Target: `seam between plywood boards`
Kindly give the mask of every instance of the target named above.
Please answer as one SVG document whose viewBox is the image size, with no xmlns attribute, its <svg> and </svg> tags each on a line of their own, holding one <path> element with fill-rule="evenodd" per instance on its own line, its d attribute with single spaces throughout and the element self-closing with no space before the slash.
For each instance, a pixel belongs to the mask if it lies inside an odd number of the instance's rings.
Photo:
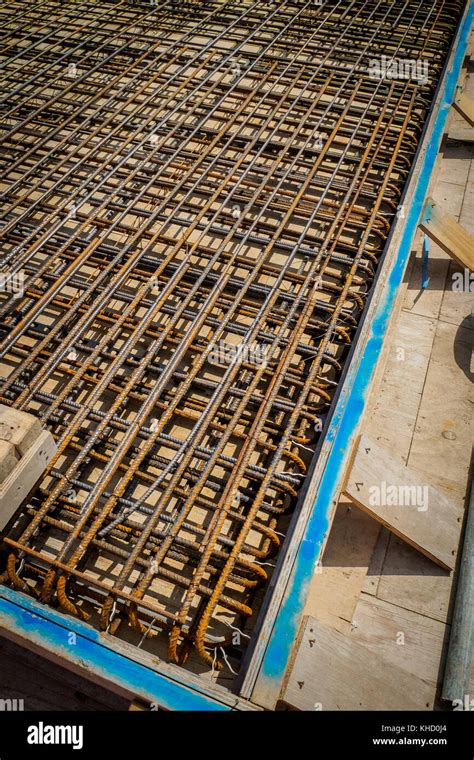
<svg viewBox="0 0 474 760">
<path fill-rule="evenodd" d="M 358 440 L 355 459 L 343 487 L 344 495 L 352 501 L 362 510 L 381 523 L 406 543 L 410 544 L 445 570 L 454 570 L 456 551 L 459 541 L 459 525 L 455 518 L 459 518 L 459 510 L 455 502 L 431 482 L 420 494 L 418 483 L 423 481 L 422 473 L 411 467 L 407 467 L 389 448 L 379 445 L 376 439 L 364 434 Z M 391 503 L 384 497 L 376 500 L 376 504 L 371 503 L 371 488 L 373 484 L 380 488 L 384 482 L 396 488 L 408 488 L 410 494 L 416 493 L 415 503 L 409 503 L 417 509 L 407 509 L 407 503 L 404 498 L 401 504 Z"/>
<path fill-rule="evenodd" d="M 316 565 L 324 548 L 337 501 L 336 496 L 348 452 L 356 434 L 367 400 L 368 392 L 397 293 L 403 278 L 432 172 L 440 146 L 464 56 L 473 13 L 473 0 L 466 6 L 425 130 L 424 137 L 403 200 L 410 208 L 407 218 L 396 222 L 388 244 L 377 283 L 362 324 L 358 332 L 358 338 L 321 447 L 316 454 L 308 485 L 303 495 L 298 520 L 293 525 L 293 533 L 285 554 L 280 558 L 276 581 L 265 609 L 265 616 L 241 686 L 241 695 L 266 708 L 272 709 L 277 701 L 293 643 L 298 629 L 309 585 Z"/>
<path fill-rule="evenodd" d="M 282 702 L 288 706 L 291 707 L 290 703 L 286 703 L 283 699 L 292 671 L 297 659 L 298 654 L 304 638 L 305 631 L 304 622 L 309 615 L 303 614 L 302 619 L 302 623 L 299 628 L 294 643 L 294 645 L 291 651 L 286 670 L 283 677 L 282 686 L 280 696 L 282 698 Z"/>
<path fill-rule="evenodd" d="M 428 661 L 428 666 L 422 661 L 410 670 L 400 658 L 401 647 L 394 640 L 388 645 L 377 641 L 381 626 L 388 626 L 395 634 L 393 622 L 384 609 L 375 612 L 369 602 L 367 613 L 373 616 L 375 634 L 369 642 L 359 637 L 356 631 L 349 635 L 344 635 L 310 616 L 304 616 L 301 627 L 302 631 L 301 644 L 281 700 L 293 709 L 326 711 L 353 710 L 424 710 L 433 708 L 435 696 L 434 674 Z M 426 640 L 436 647 L 440 646 L 439 631 L 428 626 L 426 632 Z"/>
</svg>

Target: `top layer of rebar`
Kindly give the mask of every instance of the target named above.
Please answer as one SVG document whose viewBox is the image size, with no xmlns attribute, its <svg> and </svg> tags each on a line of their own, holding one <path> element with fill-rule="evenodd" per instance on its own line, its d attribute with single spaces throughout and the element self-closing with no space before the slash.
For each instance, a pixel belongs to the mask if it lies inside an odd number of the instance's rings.
<svg viewBox="0 0 474 760">
<path fill-rule="evenodd" d="M 41 482 L 10 526 L 4 545 L 9 557 L 3 580 L 113 632 L 137 630 L 138 642 L 160 640 L 169 631 L 169 658 L 182 662 L 193 647 L 216 670 L 224 663 L 236 669 L 245 646 L 256 593 L 268 580 L 332 401 L 411 167 L 426 116 L 463 5 L 460 0 L 281 2 L 163 2 L 10 2 L 1 7 L 1 126 L 3 183 L 0 330 L 3 381 L 0 402 L 38 415 L 58 441 L 58 452 Z"/>
</svg>

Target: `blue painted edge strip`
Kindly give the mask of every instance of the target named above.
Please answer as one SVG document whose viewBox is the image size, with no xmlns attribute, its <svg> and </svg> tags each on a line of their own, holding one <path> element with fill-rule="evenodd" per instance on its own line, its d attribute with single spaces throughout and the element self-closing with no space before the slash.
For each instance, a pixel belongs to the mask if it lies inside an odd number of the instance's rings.
<svg viewBox="0 0 474 760">
<path fill-rule="evenodd" d="M 191 688 L 187 687 L 104 645 L 101 634 L 91 627 L 77 620 L 70 619 L 41 604 L 24 594 L 19 593 L 7 587 L 0 586 L 0 627 L 28 638 L 30 642 L 44 648 L 58 656 L 83 668 L 108 681 L 112 681 L 135 695 L 156 703 L 162 708 L 171 710 L 214 711 L 229 711 L 231 707 L 216 701 L 211 697 Z"/>
<path fill-rule="evenodd" d="M 451 69 L 446 72 L 442 93 L 430 141 L 425 154 L 396 258 L 389 274 L 384 294 L 376 309 L 370 328 L 370 333 L 364 353 L 358 366 L 348 371 L 347 379 L 326 435 L 326 441 L 331 447 L 316 499 L 311 512 L 295 561 L 290 580 L 270 637 L 257 680 L 257 686 L 262 685 L 272 692 L 277 700 L 290 654 L 291 648 L 296 636 L 306 598 L 309 584 L 313 576 L 326 533 L 329 528 L 329 516 L 346 460 L 346 454 L 364 409 L 366 397 L 385 336 L 390 315 L 397 291 L 401 283 L 411 249 L 411 244 L 422 212 L 430 178 L 436 159 L 445 127 L 446 118 L 453 101 L 473 18 L 474 4 L 471 0 L 459 30 Z"/>
</svg>

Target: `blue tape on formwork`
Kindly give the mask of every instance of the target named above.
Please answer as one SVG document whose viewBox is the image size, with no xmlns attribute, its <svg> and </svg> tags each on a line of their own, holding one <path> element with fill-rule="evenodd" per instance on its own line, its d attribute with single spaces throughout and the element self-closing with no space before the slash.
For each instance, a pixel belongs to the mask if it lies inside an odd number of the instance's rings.
<svg viewBox="0 0 474 760">
<path fill-rule="evenodd" d="M 430 140 L 426 150 L 410 208 L 405 220 L 405 225 L 398 251 L 387 280 L 387 286 L 370 324 L 370 333 L 364 353 L 357 367 L 350 368 L 324 442 L 331 447 L 315 501 L 295 560 L 290 579 L 263 658 L 254 695 L 257 701 L 263 690 L 278 698 L 293 642 L 296 636 L 307 594 L 329 525 L 331 506 L 337 495 L 337 490 L 346 460 L 346 455 L 364 410 L 367 394 L 379 356 L 397 291 L 402 281 L 415 232 L 421 216 L 431 174 L 434 166 L 445 127 L 446 118 L 453 101 L 473 19 L 474 1 L 470 1 L 457 36 L 456 46 L 451 69 L 446 72 L 441 91 L 441 97 Z"/>
<path fill-rule="evenodd" d="M 80 621 L 68 617 L 40 604 L 30 597 L 6 587 L 0 587 L 0 627 L 26 638 L 32 643 L 44 648 L 63 661 L 67 661 L 92 673 L 95 679 L 100 678 L 113 682 L 135 696 L 154 702 L 163 709 L 203 711 L 220 710 L 231 710 L 230 706 L 221 703 L 199 691 L 185 686 L 137 662 L 131 658 L 104 645 L 104 637 L 96 630 Z"/>
</svg>

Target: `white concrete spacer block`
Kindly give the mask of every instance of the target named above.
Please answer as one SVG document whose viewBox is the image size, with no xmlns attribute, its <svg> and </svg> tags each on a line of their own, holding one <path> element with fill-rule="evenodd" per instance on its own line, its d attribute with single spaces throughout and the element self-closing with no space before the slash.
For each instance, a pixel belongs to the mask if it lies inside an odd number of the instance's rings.
<svg viewBox="0 0 474 760">
<path fill-rule="evenodd" d="M 42 431 L 41 425 L 38 419 L 31 414 L 0 404 L 0 439 L 7 441 L 15 446 L 20 457 L 24 455 L 28 449 L 38 438 Z"/>
<path fill-rule="evenodd" d="M 41 477 L 47 465 L 54 455 L 57 449 L 54 439 L 49 431 L 43 431 L 39 422 L 33 415 L 0 405 L 0 531 L 4 528 Z"/>
</svg>

